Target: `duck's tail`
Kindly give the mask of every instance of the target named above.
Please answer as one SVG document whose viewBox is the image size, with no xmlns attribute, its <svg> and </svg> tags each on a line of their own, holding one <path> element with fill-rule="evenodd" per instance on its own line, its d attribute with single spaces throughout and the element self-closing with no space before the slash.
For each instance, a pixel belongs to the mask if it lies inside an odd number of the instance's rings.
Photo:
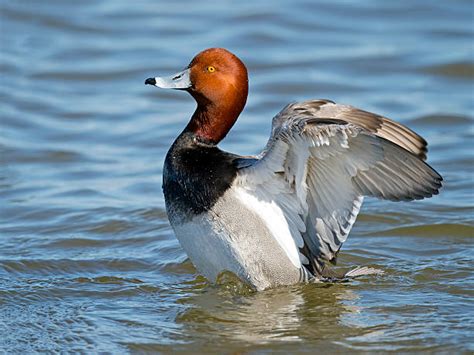
<svg viewBox="0 0 474 355">
<path fill-rule="evenodd" d="M 326 266 L 323 270 L 320 276 L 316 277 L 311 281 L 316 282 L 346 282 L 352 279 L 363 276 L 374 275 L 383 275 L 385 271 L 378 269 L 374 268 L 365 266 L 360 266 L 352 269 L 346 272 L 342 272 L 339 270 L 335 270 L 330 268 Z"/>
</svg>

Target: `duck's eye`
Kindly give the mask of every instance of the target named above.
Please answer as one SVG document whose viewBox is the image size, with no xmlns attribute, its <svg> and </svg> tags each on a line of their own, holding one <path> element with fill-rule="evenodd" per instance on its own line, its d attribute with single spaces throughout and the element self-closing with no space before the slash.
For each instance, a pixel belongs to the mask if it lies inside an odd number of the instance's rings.
<svg viewBox="0 0 474 355">
<path fill-rule="evenodd" d="M 211 73 L 215 72 L 216 68 L 215 70 L 215 67 L 211 66 L 208 66 L 207 69 L 207 71 Z"/>
</svg>

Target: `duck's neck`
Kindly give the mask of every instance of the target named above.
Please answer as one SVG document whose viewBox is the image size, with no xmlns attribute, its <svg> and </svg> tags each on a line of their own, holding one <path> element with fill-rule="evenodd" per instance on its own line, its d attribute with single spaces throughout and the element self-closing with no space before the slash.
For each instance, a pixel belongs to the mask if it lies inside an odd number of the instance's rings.
<svg viewBox="0 0 474 355">
<path fill-rule="evenodd" d="M 198 101 L 198 105 L 190 121 L 184 131 L 192 132 L 199 140 L 212 144 L 217 144 L 224 138 L 235 123 L 245 105 L 246 99 L 246 95 L 244 96 L 238 97 L 234 100 L 227 100 L 222 103 L 217 104 L 209 101 L 204 103 L 200 100 Z"/>
</svg>

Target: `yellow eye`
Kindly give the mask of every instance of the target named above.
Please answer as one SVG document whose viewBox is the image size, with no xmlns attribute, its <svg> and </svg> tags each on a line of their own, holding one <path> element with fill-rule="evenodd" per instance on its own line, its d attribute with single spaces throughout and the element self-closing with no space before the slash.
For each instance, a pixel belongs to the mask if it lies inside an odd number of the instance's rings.
<svg viewBox="0 0 474 355">
<path fill-rule="evenodd" d="M 211 73 L 215 72 L 216 68 L 215 70 L 215 67 L 211 66 L 208 66 L 207 69 L 207 71 Z"/>
</svg>

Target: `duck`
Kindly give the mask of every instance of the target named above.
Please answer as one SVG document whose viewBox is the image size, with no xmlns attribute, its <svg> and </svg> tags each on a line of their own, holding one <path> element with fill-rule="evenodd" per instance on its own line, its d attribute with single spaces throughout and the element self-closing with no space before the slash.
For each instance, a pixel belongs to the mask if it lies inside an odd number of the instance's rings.
<svg viewBox="0 0 474 355">
<path fill-rule="evenodd" d="M 149 77 L 144 83 L 160 88 L 187 91 L 196 101 L 197 106 L 188 123 L 172 144 L 165 158 L 163 172 L 163 190 L 168 219 L 180 244 L 199 273 L 214 284 L 223 273 L 229 272 L 256 291 L 314 281 L 331 281 L 378 272 L 373 268 L 359 267 L 341 275 L 330 265 L 336 263 L 338 254 L 356 220 L 365 197 L 396 201 L 420 200 L 438 194 L 443 180 L 440 174 L 427 164 L 427 142 L 414 131 L 386 117 L 325 99 L 317 99 L 287 104 L 272 120 L 271 135 L 262 152 L 255 156 L 243 156 L 222 150 L 218 146 L 235 123 L 245 106 L 248 94 L 248 73 L 245 65 L 236 55 L 223 48 L 209 48 L 197 54 L 183 71 L 167 77 Z"/>
</svg>

